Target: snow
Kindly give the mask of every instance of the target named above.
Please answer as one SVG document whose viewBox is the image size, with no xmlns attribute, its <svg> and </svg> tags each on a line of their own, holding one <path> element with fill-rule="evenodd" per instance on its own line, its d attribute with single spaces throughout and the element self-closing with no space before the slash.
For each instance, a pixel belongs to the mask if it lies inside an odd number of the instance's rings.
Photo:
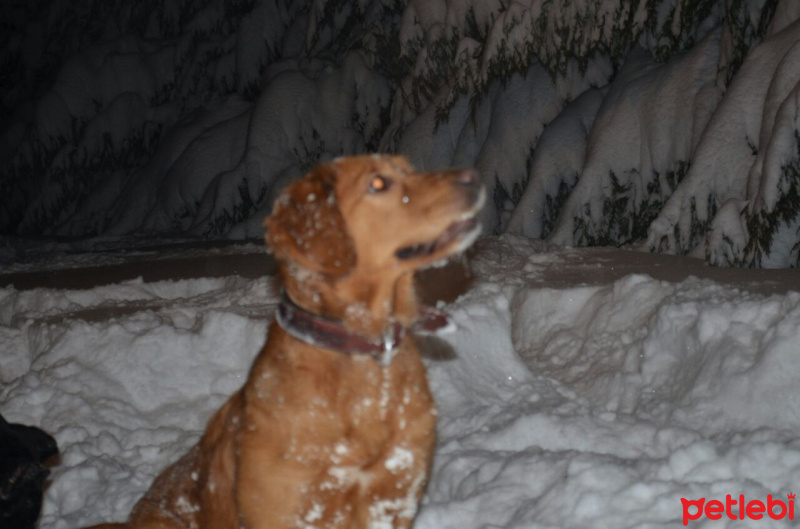
<svg viewBox="0 0 800 529">
<path fill-rule="evenodd" d="M 648 230 L 647 249 L 663 251 L 690 252 L 708 258 L 711 263 L 721 265 L 737 264 L 745 261 L 745 249 L 750 237 L 735 214 L 744 210 L 749 199 L 753 209 L 766 199 L 766 212 L 777 198 L 782 171 L 794 151 L 790 146 L 798 129 L 792 113 L 792 92 L 800 75 L 796 58 L 800 27 L 800 20 L 795 20 L 792 24 L 771 36 L 751 51 L 702 133 L 688 173 L 676 192 L 671 195 Z M 774 255 L 763 263 L 750 260 L 752 264 L 774 267 L 789 266 L 797 260 L 777 244 Z M 710 224 L 708 237 L 703 237 L 704 223 Z"/>
<path fill-rule="evenodd" d="M 54 0 L 36 8 L 19 3 L 3 7 L 10 35 L 0 46 L 0 56 L 9 69 L 0 135 L 0 164 L 9 177 L 1 180 L 0 232 L 7 235 L 73 237 L 142 234 L 243 238 L 257 237 L 278 190 L 319 163 L 340 155 L 374 152 L 404 153 L 424 171 L 453 166 L 476 166 L 494 201 L 483 217 L 486 233 L 516 232 L 565 244 L 638 244 L 643 250 L 700 255 L 716 265 L 797 266 L 799 218 L 794 211 L 796 111 L 798 8 L 796 0 L 649 0 L 415 1 L 405 3 L 257 0 L 222 5 L 175 0 L 154 6 L 124 0 L 92 7 Z M 598 112 L 593 98 L 603 98 Z"/>
<path fill-rule="evenodd" d="M 616 79 L 612 82 L 594 121 L 586 147 L 586 160 L 579 180 L 564 206 L 549 240 L 560 244 L 607 244 L 611 241 L 622 243 L 641 238 L 661 205 L 680 181 L 682 165 L 688 164 L 708 120 L 720 97 L 715 85 L 719 52 L 719 31 L 715 31 L 688 52 L 666 64 L 656 63 L 643 49 L 635 48 L 629 55 Z"/>
<path fill-rule="evenodd" d="M 744 494 L 749 499 L 783 498 L 800 488 L 800 406 L 798 370 L 794 369 L 800 337 L 800 285 L 794 275 L 763 271 L 715 271 L 686 258 L 650 256 L 617 250 L 556 248 L 537 241 L 509 235 L 482 239 L 471 257 L 472 286 L 446 308 L 458 330 L 441 336 L 457 353 L 451 361 L 426 361 L 438 408 L 438 439 L 432 475 L 415 527 L 419 529 L 465 528 L 606 527 L 682 526 L 682 500 Z M 82 290 L 1 288 L 0 293 L 0 339 L 4 353 L 0 366 L 0 406 L 6 419 L 40 426 L 55 436 L 63 453 L 46 494 L 40 528 L 64 528 L 123 518 L 163 465 L 175 460 L 197 440 L 207 419 L 242 382 L 263 341 L 279 297 L 273 278 L 247 279 L 233 276 L 148 283 L 136 280 Z M 387 463 L 398 468 L 410 462 L 400 449 Z M 789 527 L 789 521 L 761 520 L 757 527 Z M 750 527 L 724 518 L 715 526 Z M 684 269 L 717 278 L 686 277 Z M 631 264 L 647 257 L 647 267 Z"/>
<path fill-rule="evenodd" d="M 546 126 L 558 116 L 565 103 L 579 95 L 599 79 L 601 83 L 612 73 L 600 64 L 588 74 L 571 76 L 569 81 L 554 79 L 541 65 L 534 62 L 525 75 L 513 73 L 506 82 L 492 82 L 487 89 L 485 97 L 475 106 L 465 94 L 454 100 L 447 119 L 438 124 L 440 105 L 444 105 L 450 93 L 439 94 L 436 101 L 404 125 L 400 138 L 394 144 L 392 134 L 385 135 L 382 147 L 404 153 L 419 170 L 434 170 L 446 166 L 475 167 L 489 190 L 496 186 L 495 207 L 485 208 L 482 220 L 485 226 L 503 228 L 525 189 L 529 163 Z M 498 199 L 498 188 L 503 190 L 503 199 Z"/>
<path fill-rule="evenodd" d="M 250 105 L 233 97 L 224 105 L 214 109 L 195 112 L 182 120 L 164 136 L 156 153 L 148 162 L 125 186 L 116 203 L 112 205 L 96 200 L 87 201 L 102 211 L 113 210 L 109 224 L 108 233 L 112 235 L 126 233 L 138 226 L 143 226 L 150 231 L 175 229 L 181 227 L 186 230 L 190 221 L 189 213 L 195 209 L 198 202 L 202 199 L 205 188 L 216 175 L 231 168 L 232 160 L 240 160 L 245 148 L 246 124 L 250 116 Z M 176 211 L 183 212 L 183 226 L 177 226 L 172 217 Z"/>
<path fill-rule="evenodd" d="M 601 89 L 589 89 L 568 105 L 545 129 L 536 145 L 531 161 L 531 167 L 527 184 L 523 193 L 506 226 L 506 232 L 523 235 L 533 238 L 544 238 L 552 231 L 560 203 L 574 187 L 584 166 L 586 145 L 594 119 L 602 102 L 605 91 Z"/>
<path fill-rule="evenodd" d="M 473 286 L 446 308 L 458 329 L 440 337 L 457 351 L 456 360 L 426 362 L 439 410 L 437 453 L 417 529 L 681 526 L 682 498 L 785 497 L 800 485 L 800 376 L 795 368 L 800 336 L 800 282 L 793 271 L 712 271 L 693 260 L 624 251 L 557 248 L 549 243 L 638 243 L 643 250 L 699 255 L 714 264 L 776 267 L 798 265 L 800 138 L 800 3 L 795 0 L 726 2 L 581 0 L 407 2 L 303 3 L 264 0 L 220 7 L 173 0 L 153 8 L 125 1 L 92 8 L 56 1 L 35 8 L 3 6 L 10 35 L 0 53 L 18 83 L 5 82 L 0 150 L 4 201 L 0 219 L 4 235 L 105 236 L 85 242 L 0 240 L 1 273 L 26 273 L 25 281 L 82 268 L 90 276 L 102 267 L 149 265 L 178 256 L 196 263 L 263 252 L 262 244 L 210 249 L 150 236 L 221 235 L 262 239 L 262 220 L 278 190 L 322 160 L 367 151 L 403 153 L 424 171 L 451 166 L 476 166 L 494 201 L 482 219 L 489 229 L 510 234 L 482 240 L 472 257 Z M 0 410 L 7 419 L 41 426 L 56 436 L 63 454 L 46 495 L 40 527 L 60 529 L 124 517 L 158 472 L 196 442 L 209 416 L 240 386 L 273 318 L 278 289 L 273 278 L 236 275 L 190 279 L 186 269 L 179 280 L 132 280 L 82 289 L 0 287 Z M 411 452 L 399 447 L 385 463 L 391 472 L 412 465 Z M 304 516 L 310 526 L 320 514 L 316 506 Z M 511 234 L 550 238 L 546 245 Z M 757 527 L 788 526 L 763 519 Z"/>
</svg>

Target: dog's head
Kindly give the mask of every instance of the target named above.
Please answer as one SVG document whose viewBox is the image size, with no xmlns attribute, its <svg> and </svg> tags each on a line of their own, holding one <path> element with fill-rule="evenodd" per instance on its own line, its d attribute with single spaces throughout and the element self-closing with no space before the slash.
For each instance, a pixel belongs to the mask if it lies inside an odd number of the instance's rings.
<svg viewBox="0 0 800 529">
<path fill-rule="evenodd" d="M 429 173 L 417 173 L 404 157 L 394 156 L 365 155 L 335 159 L 332 163 L 319 166 L 306 176 L 290 185 L 277 200 L 271 217 L 266 218 L 267 241 L 277 259 L 286 265 L 324 276 L 330 280 L 345 277 L 357 270 L 366 275 L 381 273 L 395 276 L 441 261 L 467 248 L 480 234 L 481 227 L 476 215 L 485 201 L 485 192 L 473 170 L 461 169 Z"/>
</svg>

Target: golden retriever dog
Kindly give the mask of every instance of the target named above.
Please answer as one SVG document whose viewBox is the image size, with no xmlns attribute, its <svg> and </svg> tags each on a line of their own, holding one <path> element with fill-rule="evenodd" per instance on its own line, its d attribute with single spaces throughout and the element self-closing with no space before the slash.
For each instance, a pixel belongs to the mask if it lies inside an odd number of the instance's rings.
<svg viewBox="0 0 800 529">
<path fill-rule="evenodd" d="M 276 201 L 272 215 L 266 219 L 267 242 L 279 264 L 284 293 L 265 346 L 255 360 L 245 384 L 211 419 L 201 440 L 187 455 L 161 473 L 122 527 L 137 528 L 281 529 L 288 528 L 386 529 L 411 527 L 426 485 L 435 439 L 435 409 L 421 358 L 412 335 L 426 319 L 415 297 L 413 272 L 461 252 L 477 238 L 481 228 L 476 216 L 486 197 L 473 170 L 452 170 L 430 173 L 417 173 L 404 157 L 369 155 L 335 159 L 290 185 Z"/>
</svg>

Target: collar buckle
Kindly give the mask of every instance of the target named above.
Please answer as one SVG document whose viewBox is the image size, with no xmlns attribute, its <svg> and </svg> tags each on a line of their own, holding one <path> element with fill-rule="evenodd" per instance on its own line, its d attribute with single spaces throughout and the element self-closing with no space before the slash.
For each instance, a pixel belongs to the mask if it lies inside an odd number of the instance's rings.
<svg viewBox="0 0 800 529">
<path fill-rule="evenodd" d="M 401 326 L 400 328 L 398 324 L 395 323 L 385 328 L 382 334 L 382 340 L 383 350 L 378 361 L 384 367 L 388 366 L 396 353 L 399 342 L 403 335 Z"/>
</svg>

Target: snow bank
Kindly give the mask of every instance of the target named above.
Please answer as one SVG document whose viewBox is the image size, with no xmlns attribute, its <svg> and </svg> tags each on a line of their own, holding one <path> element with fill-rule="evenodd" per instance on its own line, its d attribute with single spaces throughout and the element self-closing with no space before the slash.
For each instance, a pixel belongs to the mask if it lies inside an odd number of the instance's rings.
<svg viewBox="0 0 800 529">
<path fill-rule="evenodd" d="M 428 366 L 440 411 L 440 439 L 427 503 L 417 522 L 421 528 L 472 527 L 530 528 L 535 527 L 599 528 L 681 526 L 681 498 L 723 497 L 743 492 L 748 498 L 765 498 L 768 493 L 784 497 L 799 487 L 800 445 L 796 440 L 800 402 L 795 393 L 798 375 L 786 367 L 795 361 L 800 292 L 767 298 L 696 279 L 671 284 L 635 274 L 607 285 L 552 289 L 539 286 L 548 270 L 570 268 L 571 249 L 542 255 L 543 246 L 513 238 L 486 240 L 473 262 L 478 284 L 450 309 L 461 330 L 451 338 L 460 358 L 455 362 Z"/>
<path fill-rule="evenodd" d="M 598 528 L 681 526 L 681 498 L 722 498 L 727 494 L 765 500 L 768 493 L 780 497 L 800 489 L 800 399 L 797 394 L 800 376 L 793 368 L 800 334 L 800 291 L 766 297 L 694 278 L 673 284 L 637 274 L 590 286 L 583 283 L 599 265 L 573 264 L 583 249 L 548 249 L 543 243 L 508 236 L 481 240 L 472 260 L 475 282 L 470 290 L 447 308 L 459 329 L 444 337 L 458 353 L 454 361 L 428 362 L 429 375 L 439 408 L 439 437 L 431 482 L 416 527 L 422 529 L 501 527 L 527 529 L 535 527 Z M 5 352 L 0 367 L 0 404 L 7 419 L 39 425 L 55 435 L 64 454 L 46 494 L 41 528 L 67 528 L 104 520 L 121 519 L 161 467 L 178 456 L 199 437 L 206 419 L 241 382 L 263 339 L 277 299 L 274 283 L 227 278 L 155 283 L 132 282 L 82 291 L 0 289 L 0 341 Z M 789 522 L 760 521 L 758 527 L 785 527 Z M 557 289 L 548 279 L 556 269 L 563 276 Z"/>
<path fill-rule="evenodd" d="M 2 414 L 30 423 L 44 424 L 55 433 L 63 454 L 46 499 L 40 527 L 76 527 L 99 517 L 122 517 L 145 490 L 157 472 L 191 446 L 202 431 L 209 416 L 243 383 L 249 365 L 262 345 L 276 298 L 275 289 L 269 280 L 251 281 L 227 278 L 145 284 L 132 282 L 85 291 L 18 291 L 2 289 L 2 337 L 4 356 L 0 369 Z"/>
</svg>

